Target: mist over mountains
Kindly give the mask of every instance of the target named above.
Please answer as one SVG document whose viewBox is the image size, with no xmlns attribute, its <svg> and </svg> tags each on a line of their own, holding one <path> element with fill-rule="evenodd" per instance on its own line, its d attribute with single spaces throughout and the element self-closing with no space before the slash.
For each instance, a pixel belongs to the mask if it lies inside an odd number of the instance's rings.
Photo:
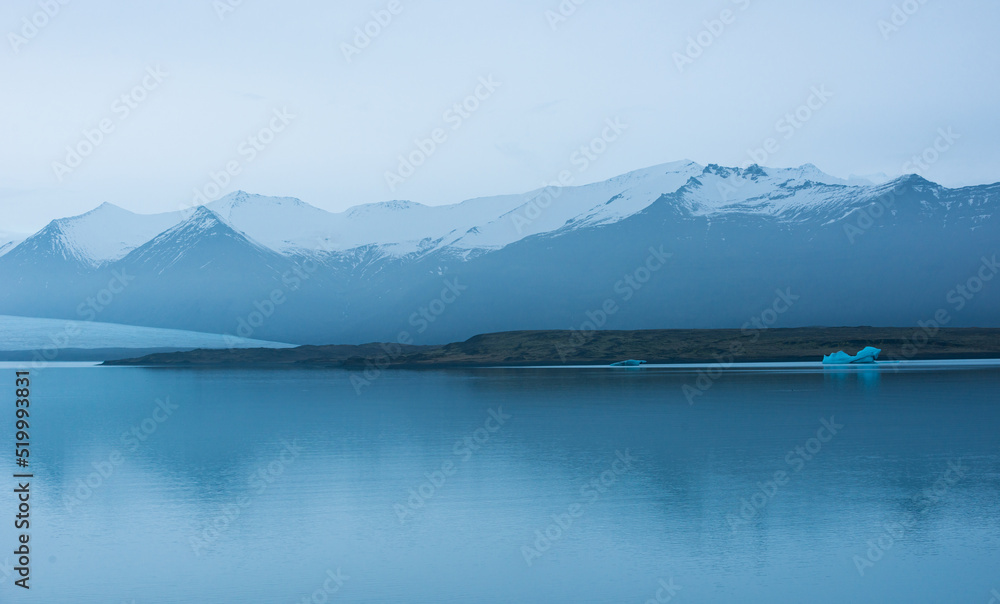
<svg viewBox="0 0 1000 604">
<path fill-rule="evenodd" d="M 834 178 L 809 165 L 793 169 L 733 168 L 682 161 L 643 169 L 594 184 L 475 199 L 453 205 L 432 207 L 405 201 L 369 204 L 332 214 L 296 199 L 234 193 L 197 209 L 141 216 L 107 203 L 81 216 L 55 220 L 27 239 L 0 236 L 0 314 L 95 321 L 208 332 L 284 342 L 317 344 L 399 340 L 403 332 L 415 343 L 442 343 L 494 331 L 537 329 L 610 329 L 835 326 L 931 326 L 1000 326 L 1000 283 L 993 282 L 1000 239 L 996 214 L 1000 184 L 948 189 L 913 174 L 885 183 Z"/>
</svg>

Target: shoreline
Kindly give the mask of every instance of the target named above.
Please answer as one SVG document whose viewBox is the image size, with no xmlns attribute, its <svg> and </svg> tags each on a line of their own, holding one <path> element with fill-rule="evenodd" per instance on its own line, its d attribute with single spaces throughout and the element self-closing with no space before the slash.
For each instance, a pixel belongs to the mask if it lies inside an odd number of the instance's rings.
<svg viewBox="0 0 1000 604">
<path fill-rule="evenodd" d="M 643 359 L 649 364 L 684 365 L 746 363 L 821 362 L 823 355 L 842 350 L 853 352 L 869 345 L 882 349 L 881 362 L 900 360 L 972 360 L 1000 358 L 1000 328 L 960 328 L 940 329 L 931 336 L 915 338 L 922 331 L 912 328 L 842 327 L 776 328 L 747 334 L 737 329 L 599 331 L 588 332 L 580 344 L 581 333 L 564 330 L 505 332 L 477 335 L 463 342 L 424 346 L 375 343 L 356 345 L 309 346 L 285 349 L 200 350 L 153 354 L 129 359 L 107 360 L 101 366 L 190 367 L 331 367 L 362 370 L 444 368 L 603 366 L 626 359 Z"/>
</svg>

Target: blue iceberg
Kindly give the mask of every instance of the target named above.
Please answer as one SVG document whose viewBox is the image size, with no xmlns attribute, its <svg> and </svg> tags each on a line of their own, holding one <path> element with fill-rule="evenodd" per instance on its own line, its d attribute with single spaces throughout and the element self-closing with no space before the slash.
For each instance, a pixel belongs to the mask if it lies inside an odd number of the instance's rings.
<svg viewBox="0 0 1000 604">
<path fill-rule="evenodd" d="M 881 352 L 881 349 L 869 346 L 859 351 L 856 355 L 849 355 L 843 351 L 840 351 L 823 357 L 823 364 L 853 364 L 874 363 Z"/>
<path fill-rule="evenodd" d="M 618 367 L 630 367 L 639 366 L 647 362 L 644 360 L 625 360 L 627 361 L 622 361 L 610 364 L 611 366 Z"/>
</svg>

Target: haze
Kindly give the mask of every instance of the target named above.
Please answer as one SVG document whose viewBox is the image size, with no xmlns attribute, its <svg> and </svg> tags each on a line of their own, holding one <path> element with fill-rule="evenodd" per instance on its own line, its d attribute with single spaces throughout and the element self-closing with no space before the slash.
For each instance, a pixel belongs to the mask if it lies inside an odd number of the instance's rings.
<svg viewBox="0 0 1000 604">
<path fill-rule="evenodd" d="M 237 188 L 262 194 L 294 196 L 333 212 L 367 202 L 406 199 L 432 205 L 535 189 L 570 168 L 578 185 L 675 159 L 746 166 L 752 149 L 771 167 L 812 163 L 837 176 L 914 171 L 949 187 L 994 182 L 998 179 L 1000 120 L 996 120 L 1000 3 L 983 1 L 802 3 L 718 0 L 706 3 L 642 0 L 628 3 L 512 0 L 480 2 L 384 0 L 358 2 L 198 0 L 146 3 L 7 0 L 0 11 L 3 136 L 0 148 L 0 230 L 31 232 L 57 217 L 85 212 L 106 201 L 140 213 L 177 210 L 203 191 L 209 200 Z M 399 155 L 422 160 L 411 170 L 400 166 Z M 76 161 L 66 147 L 87 151 L 87 138 L 94 148 Z M 934 159 L 913 169 L 913 155 Z M 581 157 L 580 147 L 604 136 Z M 366 27 L 375 37 L 357 38 Z"/>
</svg>

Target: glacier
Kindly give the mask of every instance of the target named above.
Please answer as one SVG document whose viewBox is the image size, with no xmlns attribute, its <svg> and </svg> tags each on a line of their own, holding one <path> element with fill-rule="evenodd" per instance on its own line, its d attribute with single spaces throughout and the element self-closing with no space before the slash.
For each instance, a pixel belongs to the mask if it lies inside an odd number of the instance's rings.
<svg viewBox="0 0 1000 604">
<path fill-rule="evenodd" d="M 291 344 L 235 337 L 230 338 L 217 334 L 94 322 L 47 319 L 0 315 L 0 351 L 25 351 L 53 349 L 171 348 L 193 349 L 197 348 L 216 349 L 239 348 L 289 348 Z"/>
</svg>

